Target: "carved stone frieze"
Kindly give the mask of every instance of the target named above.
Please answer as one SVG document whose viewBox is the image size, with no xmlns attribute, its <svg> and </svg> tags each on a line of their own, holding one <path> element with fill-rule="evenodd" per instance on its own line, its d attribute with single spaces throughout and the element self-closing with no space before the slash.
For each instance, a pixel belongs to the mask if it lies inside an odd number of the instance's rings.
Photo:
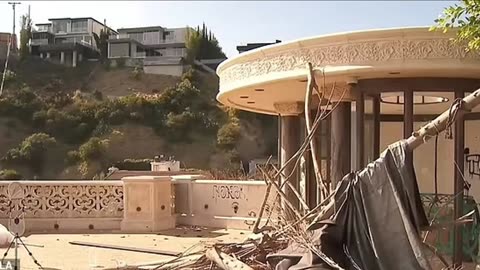
<svg viewBox="0 0 480 270">
<path fill-rule="evenodd" d="M 480 54 L 473 52 L 467 52 L 464 47 L 455 44 L 448 37 L 442 38 L 436 37 L 434 38 L 418 38 L 406 39 L 402 38 L 389 40 L 379 40 L 320 46 L 298 48 L 287 52 L 283 51 L 276 55 L 275 54 L 264 57 L 232 64 L 219 72 L 220 84 L 224 85 L 249 78 L 265 75 L 270 73 L 281 72 L 304 69 L 307 62 L 311 62 L 313 66 L 320 67 L 331 65 L 337 65 L 368 64 L 398 60 L 459 59 L 480 59 Z"/>
</svg>

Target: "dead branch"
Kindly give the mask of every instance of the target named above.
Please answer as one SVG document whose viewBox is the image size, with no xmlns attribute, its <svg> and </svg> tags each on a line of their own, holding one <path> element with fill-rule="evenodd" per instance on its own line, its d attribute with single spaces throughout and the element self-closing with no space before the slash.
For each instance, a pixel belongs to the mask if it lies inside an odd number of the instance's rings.
<svg viewBox="0 0 480 270">
<path fill-rule="evenodd" d="M 308 134 L 312 133 L 312 122 L 310 113 L 311 109 L 311 102 L 313 89 L 317 87 L 314 76 L 311 62 L 307 63 L 308 72 L 308 76 L 307 89 L 305 99 L 305 119 L 307 132 Z M 315 138 L 313 137 L 310 141 L 310 150 L 312 158 L 312 161 L 314 169 L 314 173 L 317 184 L 318 190 L 322 193 L 322 197 L 325 198 L 327 195 L 327 190 L 324 184 L 320 171 L 320 167 L 318 163 L 317 151 L 317 147 Z M 322 101 L 319 101 L 319 107 Z"/>
<path fill-rule="evenodd" d="M 297 218 L 301 218 L 302 217 L 301 215 L 296 208 L 297 207 L 294 207 L 280 187 L 275 181 L 271 179 L 270 175 L 266 174 L 263 168 L 259 168 L 266 177 L 266 178 L 274 188 L 275 188 L 277 192 L 285 202 L 285 203 L 292 211 L 297 217 Z"/>
<path fill-rule="evenodd" d="M 426 141 L 437 134 L 445 130 L 447 126 L 451 111 L 454 110 L 458 110 L 458 113 L 453 115 L 454 119 L 450 119 L 452 122 L 459 118 L 459 117 L 467 112 L 469 112 L 474 108 L 480 104 L 480 89 L 478 89 L 461 100 L 463 101 L 459 104 L 455 104 L 451 109 L 444 112 L 442 114 L 413 134 L 406 140 L 409 150 L 413 150 Z"/>
<path fill-rule="evenodd" d="M 206 251 L 206 256 L 209 260 L 213 262 L 222 269 L 227 270 L 241 269 L 246 270 L 253 270 L 253 268 L 242 262 L 226 254 L 227 253 L 220 252 L 214 247 Z"/>
<path fill-rule="evenodd" d="M 268 199 L 270 195 L 270 191 L 272 186 L 271 183 L 267 183 L 267 186 L 264 199 L 260 208 L 258 217 L 254 225 L 252 232 L 255 233 L 259 233 L 259 225 L 262 218 L 265 207 Z"/>
</svg>

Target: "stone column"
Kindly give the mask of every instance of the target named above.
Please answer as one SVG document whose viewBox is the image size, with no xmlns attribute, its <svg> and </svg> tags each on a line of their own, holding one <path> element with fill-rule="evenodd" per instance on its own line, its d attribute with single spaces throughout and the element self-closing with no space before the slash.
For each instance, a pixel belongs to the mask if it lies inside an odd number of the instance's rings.
<svg viewBox="0 0 480 270">
<path fill-rule="evenodd" d="M 154 232 L 174 228 L 175 226 L 175 218 L 172 214 L 172 185 L 170 176 L 135 176 L 121 178 L 124 183 L 124 217 L 121 223 L 121 230 L 127 232 Z"/>
<path fill-rule="evenodd" d="M 355 95 L 355 126 L 356 130 L 355 144 L 356 148 L 355 167 L 356 170 L 361 170 L 365 165 L 365 135 L 364 137 L 365 131 L 364 127 L 365 125 L 364 117 L 365 113 L 365 100 L 364 93 L 354 85 L 352 85 Z"/>
<path fill-rule="evenodd" d="M 347 174 L 351 171 L 351 102 L 340 102 L 336 108 L 331 114 L 331 180 L 330 189 L 334 190 L 338 182 Z"/>
<path fill-rule="evenodd" d="M 60 63 L 63 64 L 64 64 L 65 60 L 65 53 L 62 51 L 60 54 Z"/>
<path fill-rule="evenodd" d="M 47 52 L 46 55 L 46 59 L 50 59 L 51 55 L 50 52 Z"/>
<path fill-rule="evenodd" d="M 283 167 L 292 156 L 297 152 L 300 147 L 301 141 L 300 119 L 299 115 L 303 112 L 304 104 L 303 102 L 290 102 L 286 103 L 277 103 L 273 105 L 277 111 L 281 116 L 280 120 L 281 124 L 279 138 L 280 136 L 280 167 Z M 295 162 L 290 162 L 283 172 L 281 179 L 281 184 L 288 180 L 298 191 L 299 188 L 299 178 L 298 171 L 295 167 Z M 292 191 L 285 185 L 283 189 L 289 200 L 293 205 L 298 207 L 298 201 Z M 284 205 L 284 209 L 288 209 L 288 207 Z M 293 219 L 293 216 L 289 217 Z M 291 177 L 287 176 L 291 175 Z"/>
<path fill-rule="evenodd" d="M 44 54 L 42 53 L 40 53 L 40 58 L 43 59 L 44 58 Z"/>
<path fill-rule="evenodd" d="M 72 54 L 72 67 L 76 67 L 77 63 L 77 52 L 75 49 Z"/>
</svg>

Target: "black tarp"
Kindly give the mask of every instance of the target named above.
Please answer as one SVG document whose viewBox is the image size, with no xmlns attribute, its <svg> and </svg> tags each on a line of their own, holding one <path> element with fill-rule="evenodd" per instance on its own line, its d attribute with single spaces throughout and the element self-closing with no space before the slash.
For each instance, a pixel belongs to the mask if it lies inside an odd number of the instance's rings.
<svg viewBox="0 0 480 270">
<path fill-rule="evenodd" d="M 421 227 L 428 225 L 427 219 L 421 202 L 415 174 L 412 167 L 407 165 L 406 144 L 402 141 L 391 145 L 377 160 L 371 163 L 364 170 L 347 175 L 338 183 L 333 199 L 335 204 L 333 214 L 327 216 L 328 220 L 320 220 L 314 223 L 309 229 L 311 233 L 311 243 L 316 247 L 314 252 L 297 243 L 293 243 L 286 249 L 276 254 L 268 255 L 268 262 L 277 270 L 326 269 L 400 270 L 411 269 L 431 269 L 429 264 L 423 252 L 422 243 L 419 236 Z M 327 259 L 321 259 L 323 253 L 335 263 Z"/>
</svg>

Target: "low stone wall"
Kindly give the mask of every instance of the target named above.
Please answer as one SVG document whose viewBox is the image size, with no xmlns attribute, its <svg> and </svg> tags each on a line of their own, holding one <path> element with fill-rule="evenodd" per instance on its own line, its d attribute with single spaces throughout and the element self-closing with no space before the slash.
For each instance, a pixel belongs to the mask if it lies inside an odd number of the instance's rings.
<svg viewBox="0 0 480 270">
<path fill-rule="evenodd" d="M 123 216 L 124 202 L 122 181 L 20 181 L 24 193 L 23 200 L 9 200 L 8 189 L 10 181 L 1 181 L 0 186 L 0 223 L 7 226 L 12 214 L 24 212 L 26 231 L 37 233 L 51 231 L 60 231 L 64 232 L 73 231 L 106 230 L 119 230 Z"/>
<path fill-rule="evenodd" d="M 207 180 L 198 175 L 185 175 L 181 176 L 145 176 L 125 177 L 120 181 L 19 181 L 24 194 L 21 199 L 10 200 L 8 194 L 9 181 L 0 181 L 0 223 L 7 227 L 15 215 L 24 213 L 25 227 L 27 233 L 59 233 L 100 232 L 104 231 L 136 233 L 161 231 L 179 225 L 192 225 L 222 228 L 251 229 L 255 221 L 264 197 L 266 186 L 263 181 Z"/>
<path fill-rule="evenodd" d="M 266 185 L 264 181 L 211 180 L 201 179 L 192 177 L 173 176 L 175 187 L 175 212 L 177 216 L 177 224 L 206 226 L 210 227 L 244 229 L 252 229 L 254 223 L 258 215 L 266 190 Z M 273 201 L 273 191 L 271 200 Z"/>
</svg>

